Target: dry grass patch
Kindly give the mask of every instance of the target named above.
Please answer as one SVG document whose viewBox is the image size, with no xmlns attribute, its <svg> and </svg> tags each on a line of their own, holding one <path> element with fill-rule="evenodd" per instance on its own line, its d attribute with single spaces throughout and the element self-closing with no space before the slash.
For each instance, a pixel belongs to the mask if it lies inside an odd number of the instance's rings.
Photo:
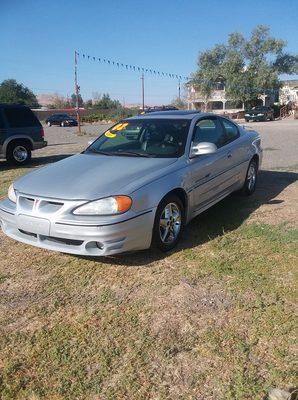
<svg viewBox="0 0 298 400">
<path fill-rule="evenodd" d="M 229 198 L 192 222 L 187 229 L 183 241 L 177 250 L 167 255 L 148 251 L 125 256 L 96 260 L 50 252 L 21 244 L 0 235 L 0 391 L 2 400 L 60 400 L 64 399 L 101 400 L 143 399 L 166 400 L 212 400 L 216 399 L 251 400 L 263 398 L 271 385 L 286 389 L 295 386 L 295 291 L 297 256 L 297 230 L 290 224 L 256 223 L 256 217 L 265 196 L 257 193 L 252 199 Z M 25 170 L 5 170 L 0 177 L 1 195 L 5 192 L 11 180 Z M 253 211 L 254 220 L 247 223 Z"/>
</svg>

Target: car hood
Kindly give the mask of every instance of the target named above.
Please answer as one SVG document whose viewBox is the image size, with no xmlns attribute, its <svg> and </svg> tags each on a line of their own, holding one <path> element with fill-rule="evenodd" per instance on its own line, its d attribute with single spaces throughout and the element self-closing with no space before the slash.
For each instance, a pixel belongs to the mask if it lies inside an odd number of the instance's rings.
<svg viewBox="0 0 298 400">
<path fill-rule="evenodd" d="M 118 194 L 128 194 L 147 183 L 166 173 L 177 160 L 172 158 L 151 158 L 135 157 L 109 156 L 94 154 L 78 154 L 32 172 L 18 179 L 14 184 L 15 189 L 20 192 L 36 196 L 70 200 L 93 200 L 102 197 Z"/>
</svg>

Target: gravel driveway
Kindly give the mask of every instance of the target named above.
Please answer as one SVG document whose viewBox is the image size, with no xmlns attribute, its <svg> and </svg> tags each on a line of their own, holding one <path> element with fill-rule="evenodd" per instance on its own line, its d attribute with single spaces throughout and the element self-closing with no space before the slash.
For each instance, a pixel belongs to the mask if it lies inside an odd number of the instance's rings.
<svg viewBox="0 0 298 400">
<path fill-rule="evenodd" d="M 245 126 L 255 130 L 260 133 L 262 141 L 262 145 L 264 152 L 262 168 L 267 170 L 278 169 L 297 170 L 298 164 L 298 120 L 294 120 L 293 118 L 287 118 L 289 119 L 266 122 L 259 122 L 245 123 Z"/>
</svg>

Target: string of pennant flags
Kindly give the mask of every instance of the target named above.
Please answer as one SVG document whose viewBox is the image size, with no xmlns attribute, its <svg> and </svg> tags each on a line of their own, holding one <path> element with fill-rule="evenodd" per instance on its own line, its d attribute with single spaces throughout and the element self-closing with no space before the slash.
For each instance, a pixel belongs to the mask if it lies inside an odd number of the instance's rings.
<svg viewBox="0 0 298 400">
<path fill-rule="evenodd" d="M 188 77 L 177 74 L 159 71 L 159 70 L 146 67 L 137 66 L 116 61 L 110 59 L 97 57 L 82 53 L 76 52 L 76 55 L 81 58 L 87 60 L 106 64 L 120 68 L 133 71 L 155 75 L 163 77 L 166 77 L 179 80 L 186 80 L 190 79 Z"/>
<path fill-rule="evenodd" d="M 159 71 L 159 70 L 146 67 L 137 66 L 116 61 L 110 59 L 97 57 L 75 51 L 76 56 L 86 60 L 107 64 L 115 67 L 138 72 L 155 75 L 162 77 L 166 77 L 179 80 L 179 81 L 184 80 L 188 81 L 192 78 L 185 76 L 177 74 Z M 248 88 L 244 91 L 247 93 L 258 91 L 261 93 L 272 94 L 276 93 L 276 88 L 268 89 L 264 90 L 263 88 L 258 88 L 254 87 L 252 88 Z M 233 84 L 229 87 L 234 89 L 241 88 L 241 85 Z M 201 80 L 201 83 L 207 83 L 210 81 L 205 80 Z"/>
</svg>

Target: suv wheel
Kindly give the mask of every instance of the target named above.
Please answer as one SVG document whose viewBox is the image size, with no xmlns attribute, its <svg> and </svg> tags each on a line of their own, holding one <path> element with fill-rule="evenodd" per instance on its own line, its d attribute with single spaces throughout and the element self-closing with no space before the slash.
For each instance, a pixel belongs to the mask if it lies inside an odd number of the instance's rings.
<svg viewBox="0 0 298 400">
<path fill-rule="evenodd" d="M 6 156 L 7 161 L 10 163 L 17 165 L 24 165 L 28 163 L 31 159 L 31 149 L 30 145 L 26 142 L 25 142 L 18 140 L 8 145 Z"/>
<path fill-rule="evenodd" d="M 65 125 L 65 123 L 63 122 L 61 122 L 61 127 L 64 127 Z"/>
<path fill-rule="evenodd" d="M 49 127 L 51 127 L 51 122 L 49 120 L 47 123 L 48 128 Z"/>
<path fill-rule="evenodd" d="M 152 246 L 159 248 L 162 251 L 168 251 L 172 249 L 176 246 L 180 239 L 182 232 L 184 224 L 184 219 L 185 211 L 182 203 L 180 199 L 175 195 L 168 195 L 162 200 L 157 209 L 154 224 L 152 242 Z"/>
</svg>

